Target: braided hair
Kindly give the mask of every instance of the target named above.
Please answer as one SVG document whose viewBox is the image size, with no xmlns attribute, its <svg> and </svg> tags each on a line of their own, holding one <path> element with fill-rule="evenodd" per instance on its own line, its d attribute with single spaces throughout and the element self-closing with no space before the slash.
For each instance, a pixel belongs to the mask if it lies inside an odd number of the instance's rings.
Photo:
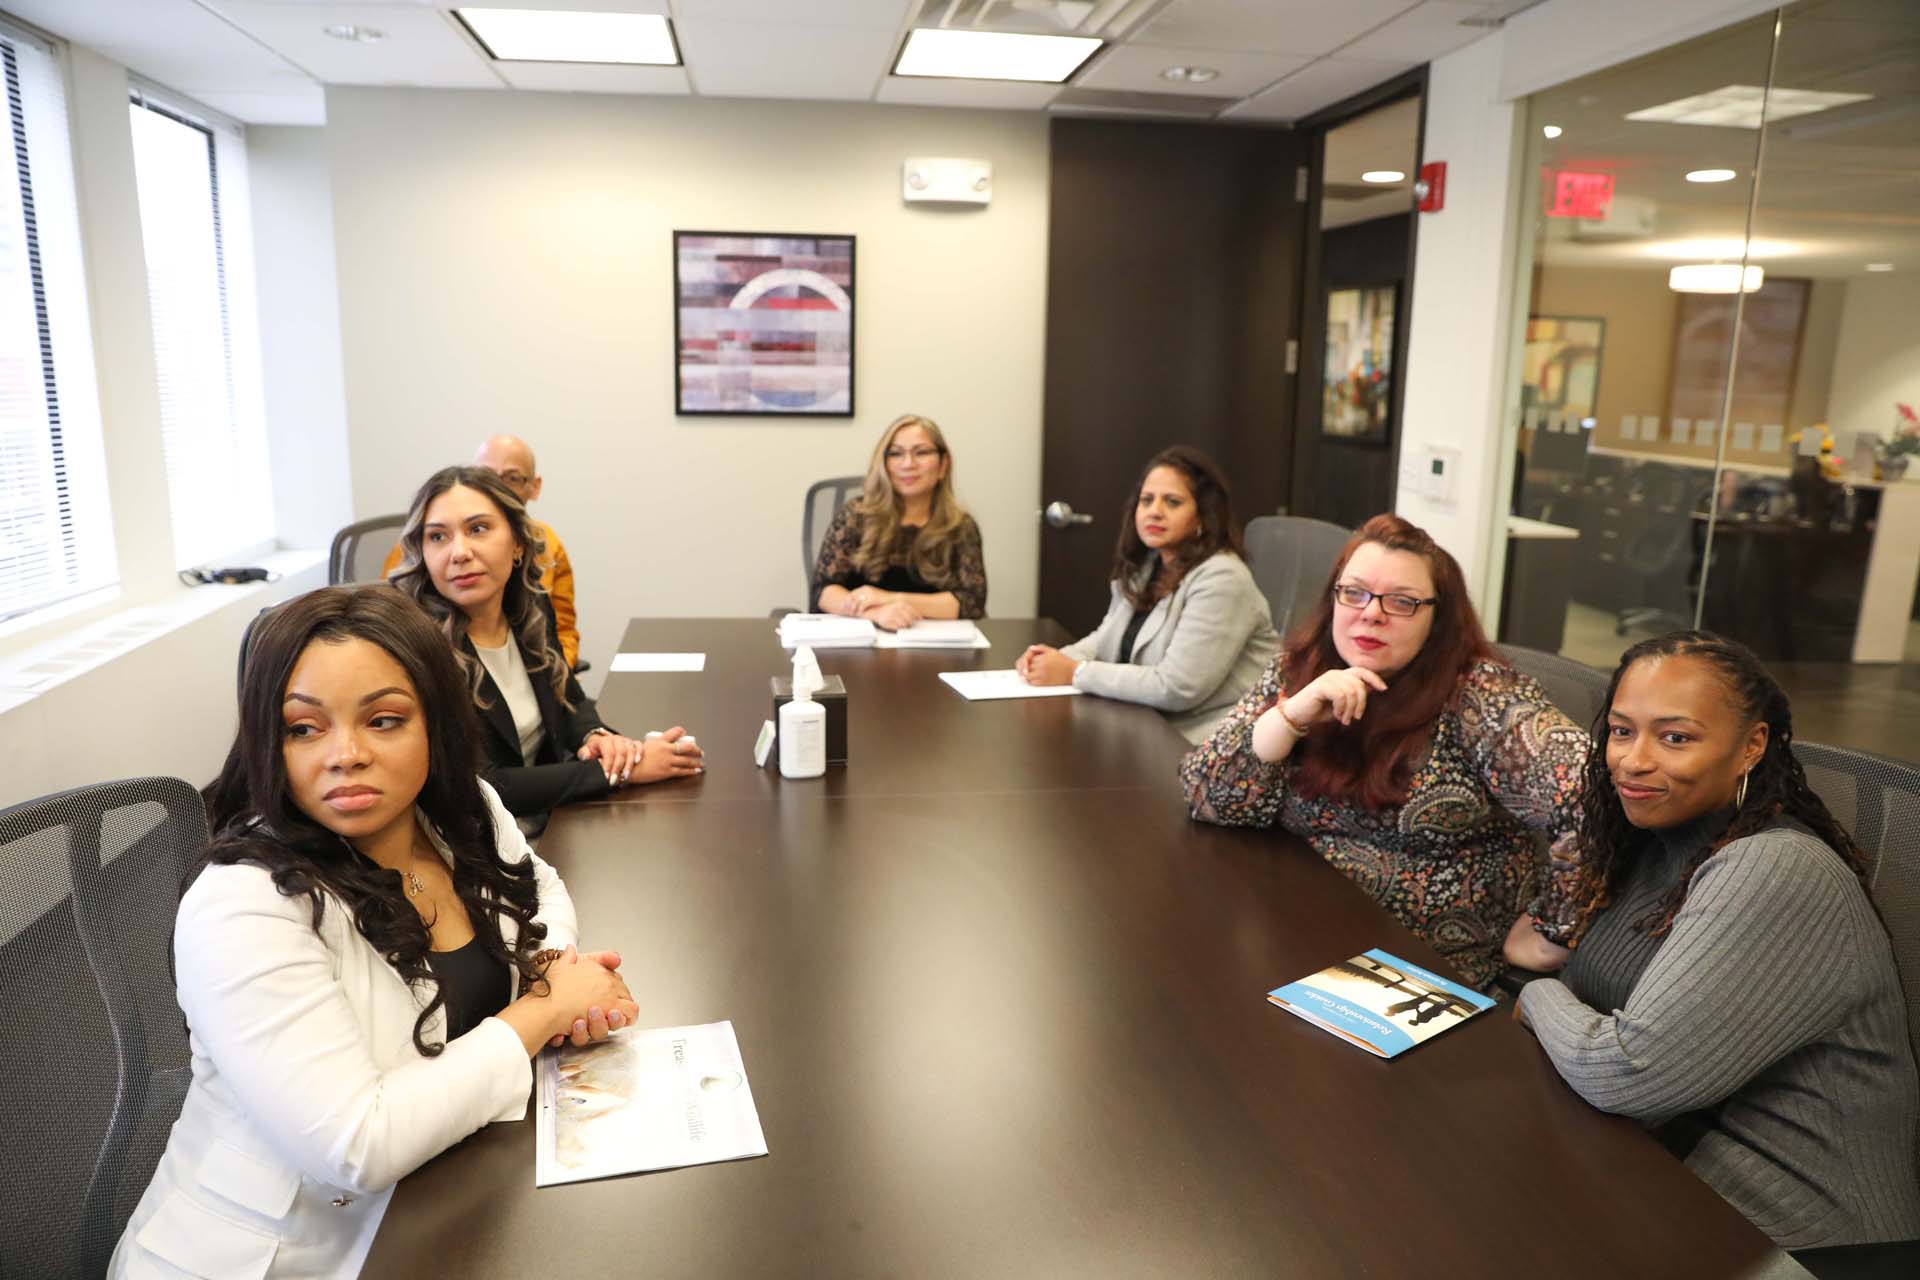
<svg viewBox="0 0 1920 1280">
<path fill-rule="evenodd" d="M 1790 821 L 1803 825 L 1837 854 L 1864 884 L 1869 873 L 1868 858 L 1808 784 L 1802 766 L 1793 752 L 1790 706 L 1781 688 L 1750 649 L 1706 631 L 1678 631 L 1636 644 L 1623 653 L 1591 729 L 1591 744 L 1583 780 L 1575 878 L 1570 890 L 1577 937 L 1583 935 L 1594 917 L 1607 906 L 1654 836 L 1630 823 L 1614 786 L 1605 748 L 1610 709 L 1623 676 L 1636 663 L 1646 658 L 1689 657 L 1706 663 L 1723 686 L 1735 710 L 1749 723 L 1764 723 L 1768 731 L 1764 752 L 1749 772 L 1744 796 L 1725 832 L 1695 853 L 1669 896 L 1633 926 L 1650 937 L 1662 937 L 1669 931 L 1695 871 L 1723 846 Z"/>
</svg>

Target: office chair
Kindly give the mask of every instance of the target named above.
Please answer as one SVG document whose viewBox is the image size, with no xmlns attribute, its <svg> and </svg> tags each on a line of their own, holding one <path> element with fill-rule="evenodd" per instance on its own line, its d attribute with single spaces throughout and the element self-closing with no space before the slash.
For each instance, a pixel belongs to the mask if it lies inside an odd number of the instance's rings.
<svg viewBox="0 0 1920 1280">
<path fill-rule="evenodd" d="M 808 488 L 804 499 L 802 537 L 804 611 L 812 605 L 812 575 L 827 528 L 845 505 L 863 490 L 864 476 L 840 476 L 817 481 Z M 777 617 L 796 611 L 788 608 L 774 608 L 769 616 Z"/>
<path fill-rule="evenodd" d="M 1920 766 L 1859 750 L 1797 740 L 1792 747 L 1805 770 L 1808 783 L 1871 860 L 1868 889 L 1888 931 L 1907 1007 L 1908 1029 L 1916 1060 L 1920 1060 Z M 1822 1280 L 1847 1280 L 1852 1277 L 1911 1277 L 1920 1273 L 1920 1240 L 1797 1252 L 1794 1258 Z M 1915 1134 L 1916 1157 L 1920 1159 L 1920 1133 Z"/>
<path fill-rule="evenodd" d="M 103 1275 L 117 1240 L 159 1160 L 190 1081 L 187 1033 L 173 992 L 171 938 L 183 875 L 208 844 L 202 798 L 183 780 L 155 777 L 100 784 L 51 795 L 0 811 L 0 1104 L 8 1151 L 0 1166 L 0 1231 L 8 1276 L 93 1276 Z"/>
<path fill-rule="evenodd" d="M 1517 645 L 1499 644 L 1495 648 L 1521 673 L 1539 682 L 1554 705 L 1578 726 L 1590 727 L 1599 714 L 1611 674 L 1559 655 Z"/>
<path fill-rule="evenodd" d="M 1693 510 L 1705 500 L 1709 489 L 1680 468 L 1648 463 L 1630 479 L 1626 502 L 1639 511 L 1645 523 L 1625 542 L 1618 561 L 1641 585 L 1644 604 L 1620 610 L 1616 619 L 1616 635 L 1624 636 L 1635 627 L 1651 625 L 1665 629 L 1686 629 L 1692 627 L 1692 585 L 1698 581 L 1699 546 Z"/>
<path fill-rule="evenodd" d="M 373 517 L 350 524 L 336 533 L 331 546 L 328 565 L 328 585 L 379 582 L 378 569 L 404 525 L 405 513 Z M 363 548 L 375 558 L 363 565 L 360 558 Z"/>
<path fill-rule="evenodd" d="M 1266 516 L 1249 521 L 1244 530 L 1250 568 L 1258 587 L 1268 602 L 1274 625 L 1283 636 L 1311 610 L 1333 562 L 1352 532 L 1329 522 L 1304 517 Z"/>
</svg>

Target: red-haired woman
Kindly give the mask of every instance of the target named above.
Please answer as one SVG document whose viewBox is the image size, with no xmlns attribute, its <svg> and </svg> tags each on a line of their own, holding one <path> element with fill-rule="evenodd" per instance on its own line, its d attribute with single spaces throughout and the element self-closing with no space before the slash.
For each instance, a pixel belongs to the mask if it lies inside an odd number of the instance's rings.
<svg viewBox="0 0 1920 1280">
<path fill-rule="evenodd" d="M 1533 832 L 1545 832 L 1559 847 L 1571 839 L 1589 736 L 1554 707 L 1538 684 L 1500 661 L 1479 626 L 1456 561 L 1420 529 L 1399 517 L 1381 514 L 1358 529 L 1334 564 L 1319 606 L 1288 638 L 1282 653 L 1207 741 L 1185 759 L 1181 773 L 1193 817 L 1229 826 L 1281 826 L 1298 835 L 1452 963 L 1470 984 L 1484 988 L 1503 970 L 1502 946 L 1545 969 L 1559 959 L 1568 921 L 1534 921 L 1523 913 L 1540 886 L 1540 861 Z"/>
</svg>

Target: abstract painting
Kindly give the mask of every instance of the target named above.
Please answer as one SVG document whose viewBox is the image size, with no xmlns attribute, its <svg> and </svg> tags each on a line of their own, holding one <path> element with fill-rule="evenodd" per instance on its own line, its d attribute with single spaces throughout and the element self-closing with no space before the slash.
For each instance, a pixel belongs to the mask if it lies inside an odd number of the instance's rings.
<svg viewBox="0 0 1920 1280">
<path fill-rule="evenodd" d="M 854 236 L 675 231 L 676 413 L 686 415 L 853 416 Z"/>
<path fill-rule="evenodd" d="M 1394 331 L 1396 288 L 1392 285 L 1332 290 L 1328 294 L 1321 431 L 1324 436 L 1373 444 L 1386 444 L 1392 411 Z"/>
<path fill-rule="evenodd" d="M 1602 318 L 1534 315 L 1528 319 L 1523 367 L 1522 410 L 1526 423 L 1548 427 L 1557 432 L 1576 426 L 1593 426 L 1605 326 Z"/>
</svg>

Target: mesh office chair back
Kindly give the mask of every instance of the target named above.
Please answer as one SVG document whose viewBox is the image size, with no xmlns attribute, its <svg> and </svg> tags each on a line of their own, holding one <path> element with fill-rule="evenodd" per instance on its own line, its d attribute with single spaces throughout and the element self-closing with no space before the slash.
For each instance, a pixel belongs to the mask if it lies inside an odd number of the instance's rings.
<svg viewBox="0 0 1920 1280">
<path fill-rule="evenodd" d="M 1326 521 L 1302 517 L 1268 516 L 1254 519 L 1245 526 L 1245 537 L 1250 569 L 1261 592 L 1267 598 L 1274 625 L 1283 636 L 1317 604 L 1319 592 L 1335 559 L 1352 532 Z"/>
<path fill-rule="evenodd" d="M 1540 683 L 1551 701 L 1571 720 L 1584 728 L 1590 727 L 1599 715 L 1611 674 L 1559 655 L 1521 646 L 1500 644 L 1495 647 L 1520 673 L 1530 676 Z"/>
<path fill-rule="evenodd" d="M 379 582 L 381 566 L 397 541 L 405 522 L 405 513 L 372 517 L 346 526 L 335 535 L 330 549 L 328 585 Z"/>
<path fill-rule="evenodd" d="M 862 492 L 865 480 L 863 476 L 841 476 L 815 482 L 807 490 L 803 512 L 802 547 L 805 608 L 812 607 L 812 575 L 827 528 L 846 503 Z"/>
<path fill-rule="evenodd" d="M 0 1270 L 7 1277 L 100 1276 L 160 1157 L 190 1081 L 187 1034 L 174 991 L 171 941 L 182 876 L 209 840 L 201 798 L 185 781 L 145 778 L 84 787 L 0 810 L 0 1114 L 4 1114 L 5 1158 L 0 1160 Z"/>
</svg>

